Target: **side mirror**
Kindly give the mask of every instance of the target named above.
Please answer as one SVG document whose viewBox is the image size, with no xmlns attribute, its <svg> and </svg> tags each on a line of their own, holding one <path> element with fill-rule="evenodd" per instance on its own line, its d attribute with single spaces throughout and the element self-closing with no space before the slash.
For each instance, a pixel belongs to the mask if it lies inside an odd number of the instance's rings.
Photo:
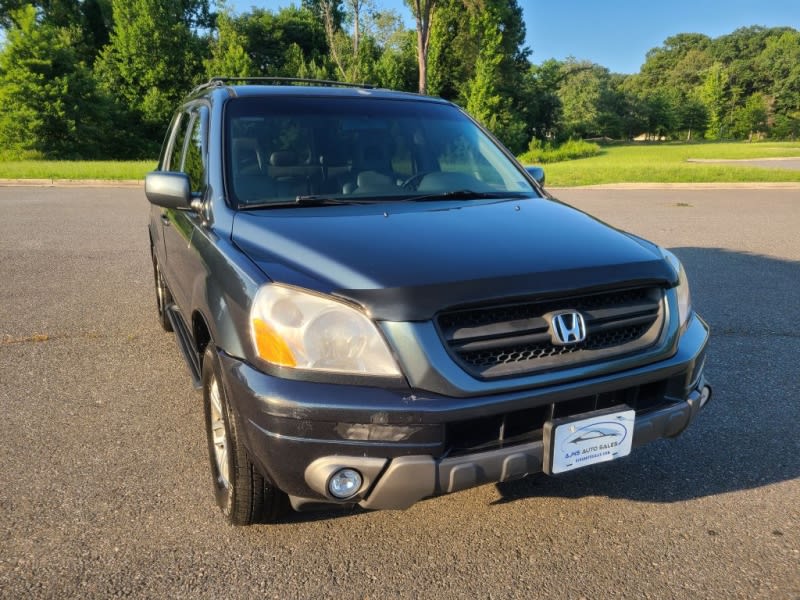
<svg viewBox="0 0 800 600">
<path fill-rule="evenodd" d="M 145 194 L 150 203 L 161 207 L 175 209 L 190 208 L 192 198 L 189 177 L 184 173 L 157 171 L 152 171 L 145 176 Z"/>
<path fill-rule="evenodd" d="M 544 188 L 545 182 L 545 173 L 543 167 L 533 166 L 526 166 L 525 168 L 528 173 Z"/>
</svg>

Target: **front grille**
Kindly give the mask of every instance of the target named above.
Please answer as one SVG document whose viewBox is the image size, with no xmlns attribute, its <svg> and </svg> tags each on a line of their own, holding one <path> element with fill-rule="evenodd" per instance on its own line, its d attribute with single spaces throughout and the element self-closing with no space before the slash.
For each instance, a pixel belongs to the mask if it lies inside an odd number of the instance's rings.
<svg viewBox="0 0 800 600">
<path fill-rule="evenodd" d="M 671 401 L 665 397 L 668 379 L 627 388 L 516 411 L 447 424 L 446 431 L 446 455 L 455 456 L 507 447 L 542 440 L 544 424 L 549 420 L 580 415 L 591 411 L 614 407 L 633 408 L 637 415 L 645 414 L 669 404 Z"/>
<path fill-rule="evenodd" d="M 661 288 L 637 288 L 561 299 L 452 311 L 441 314 L 437 320 L 442 339 L 456 361 L 471 375 L 486 379 L 559 369 L 618 356 L 643 349 L 655 343 L 661 330 L 663 319 L 662 301 L 663 295 Z M 573 309 L 583 315 L 586 324 L 587 338 L 582 342 L 571 345 L 556 345 L 552 340 L 550 317 L 554 312 Z"/>
</svg>

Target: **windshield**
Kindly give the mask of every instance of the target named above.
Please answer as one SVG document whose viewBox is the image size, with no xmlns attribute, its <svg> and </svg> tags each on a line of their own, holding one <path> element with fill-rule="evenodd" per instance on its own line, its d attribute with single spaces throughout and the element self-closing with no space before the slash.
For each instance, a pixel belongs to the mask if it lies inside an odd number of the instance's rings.
<svg viewBox="0 0 800 600">
<path fill-rule="evenodd" d="M 230 100 L 226 109 L 226 169 L 229 192 L 238 207 L 299 202 L 306 199 L 356 202 L 455 196 L 466 198 L 538 195 L 524 175 L 482 131 L 453 106 L 434 102 L 365 98 L 306 97 L 272 96 L 267 98 L 239 98 Z"/>
</svg>

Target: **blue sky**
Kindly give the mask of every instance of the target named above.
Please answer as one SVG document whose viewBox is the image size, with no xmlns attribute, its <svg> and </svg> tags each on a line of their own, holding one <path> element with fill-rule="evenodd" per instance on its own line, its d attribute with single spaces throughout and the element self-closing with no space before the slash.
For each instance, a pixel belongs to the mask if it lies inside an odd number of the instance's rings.
<svg viewBox="0 0 800 600">
<path fill-rule="evenodd" d="M 569 56 L 593 61 L 621 74 L 638 72 L 648 50 L 661 45 L 666 38 L 677 33 L 702 33 L 714 37 L 732 32 L 736 28 L 750 25 L 787 26 L 800 30 L 800 0 L 671 0 L 667 1 L 635 0 L 517 0 L 523 9 L 527 32 L 527 46 L 533 50 L 532 62 L 539 63 L 549 58 L 563 59 Z M 287 0 L 274 0 L 258 2 L 253 0 L 227 0 L 227 4 L 239 13 L 254 6 L 271 10 L 298 3 Z M 395 8 L 412 27 L 410 12 L 401 0 L 375 0 L 379 8 Z"/>
</svg>

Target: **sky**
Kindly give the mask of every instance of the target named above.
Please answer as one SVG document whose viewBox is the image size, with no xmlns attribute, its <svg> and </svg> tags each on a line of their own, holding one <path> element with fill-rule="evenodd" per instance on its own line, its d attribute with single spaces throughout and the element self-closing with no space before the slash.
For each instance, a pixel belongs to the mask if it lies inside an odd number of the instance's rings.
<svg viewBox="0 0 800 600">
<path fill-rule="evenodd" d="M 517 0 L 522 8 L 527 31 L 526 44 L 532 50 L 531 61 L 538 64 L 550 58 L 562 60 L 570 56 L 592 61 L 619 73 L 634 73 L 639 71 L 648 50 L 661 45 L 667 37 L 680 33 L 702 33 L 714 38 L 731 32 L 740 27 L 755 25 L 773 26 L 789 26 L 800 30 L 800 0 Z M 287 0 L 227 0 L 227 4 L 237 12 L 248 11 L 252 6 L 272 10 L 298 3 Z M 414 27 L 410 12 L 402 0 L 374 0 L 378 8 L 392 8 L 404 17 L 408 27 Z"/>
</svg>

